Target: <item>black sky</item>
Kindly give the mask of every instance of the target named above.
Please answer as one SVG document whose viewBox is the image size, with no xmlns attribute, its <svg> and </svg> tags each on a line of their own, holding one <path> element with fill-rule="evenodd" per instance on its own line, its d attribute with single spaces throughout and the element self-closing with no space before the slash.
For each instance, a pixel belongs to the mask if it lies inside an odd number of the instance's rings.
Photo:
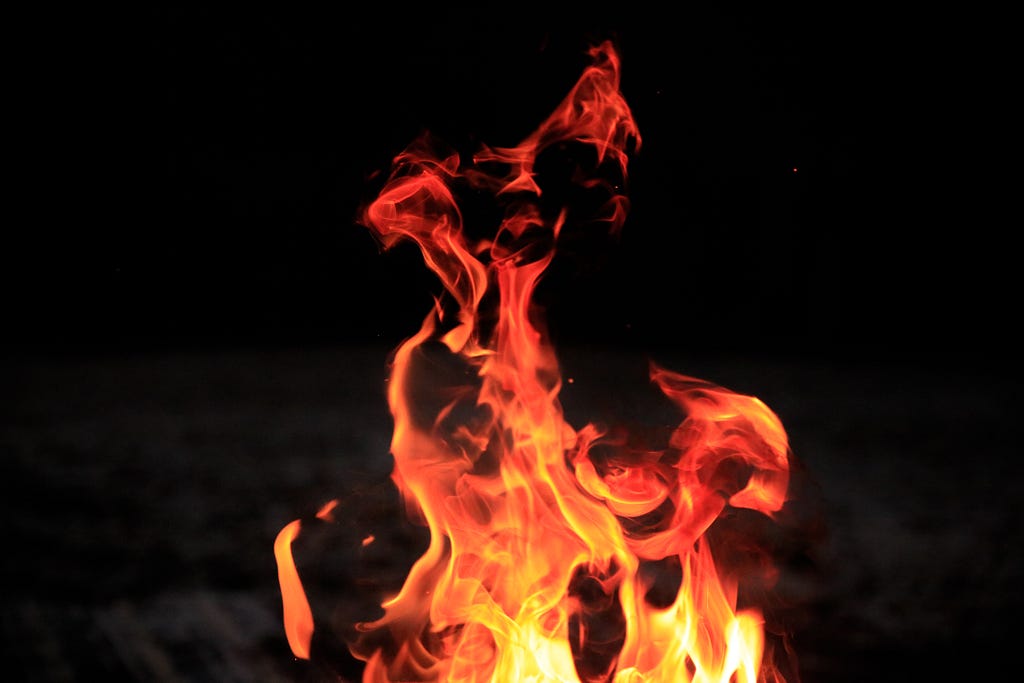
<svg viewBox="0 0 1024 683">
<path fill-rule="evenodd" d="M 399 339 L 414 331 L 440 288 L 411 246 L 383 254 L 354 216 L 393 156 L 424 129 L 466 150 L 479 142 L 515 145 L 545 118 L 580 76 L 589 44 L 612 38 L 622 57 L 622 88 L 644 139 L 630 166 L 631 213 L 618 242 L 597 235 L 568 245 L 541 292 L 553 333 L 565 341 L 751 353 L 903 355 L 979 352 L 1009 356 L 1015 349 L 1012 247 L 999 201 L 1007 186 L 990 163 L 1008 95 L 1000 76 L 1000 17 L 896 16 L 858 5 L 815 12 L 633 9 L 613 15 L 588 8 L 552 16 L 506 5 L 499 9 L 406 9 L 391 5 L 360 9 L 157 10 L 133 27 L 92 19 L 86 36 L 39 51 L 56 77 L 30 87 L 46 104 L 25 107 L 43 130 L 30 138 L 30 174 L 41 179 L 29 221 L 16 223 L 4 272 L 9 345 L 37 351 L 120 353 L 152 348 L 326 344 Z"/>
</svg>

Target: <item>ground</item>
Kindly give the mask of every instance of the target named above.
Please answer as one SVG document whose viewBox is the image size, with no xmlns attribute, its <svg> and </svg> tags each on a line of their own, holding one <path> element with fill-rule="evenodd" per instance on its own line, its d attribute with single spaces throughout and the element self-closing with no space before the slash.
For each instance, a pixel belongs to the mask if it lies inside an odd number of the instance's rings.
<svg viewBox="0 0 1024 683">
<path fill-rule="evenodd" d="M 377 598 L 370 587 L 399 583 L 422 543 L 421 531 L 406 524 L 388 477 L 391 422 L 384 399 L 387 347 L 367 346 L 40 356 L 18 353 L 3 362 L 4 411 L 0 422 L 6 538 L 3 626 L 6 668 L 19 681 L 318 681 L 332 665 L 344 679 L 358 678 L 359 664 L 330 644 L 327 624 L 370 617 Z M 818 518 L 801 563 L 784 568 L 780 589 L 791 602 L 793 645 L 804 681 L 956 680 L 979 669 L 1005 670 L 1022 601 L 1022 468 L 1016 435 L 1020 412 L 1019 382 L 1003 365 L 963 360 L 873 362 L 685 355 L 658 357 L 663 365 L 761 398 L 780 416 L 799 462 L 807 511 Z M 294 660 L 285 639 L 272 545 L 280 528 L 298 517 L 306 521 L 305 546 L 296 542 L 296 556 L 324 628 L 317 640 L 322 667 Z M 567 414 L 584 411 L 586 399 L 615 386 L 615 375 L 639 368 L 636 357 L 581 348 L 559 352 L 565 371 L 575 378 L 562 392 Z M 339 499 L 336 524 L 314 525 L 313 512 L 330 499 Z M 371 533 L 377 539 L 364 549 L 359 541 Z"/>
</svg>

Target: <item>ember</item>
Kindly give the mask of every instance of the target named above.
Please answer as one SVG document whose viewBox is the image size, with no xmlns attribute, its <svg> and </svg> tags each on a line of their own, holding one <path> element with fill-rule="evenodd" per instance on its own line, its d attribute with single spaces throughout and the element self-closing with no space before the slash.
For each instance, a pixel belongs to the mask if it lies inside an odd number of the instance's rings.
<svg viewBox="0 0 1024 683">
<path fill-rule="evenodd" d="M 639 438 L 598 423 L 569 425 L 560 403 L 561 370 L 533 294 L 555 254 L 562 228 L 576 217 L 577 206 L 551 207 L 535 177 L 538 154 L 566 146 L 584 146 L 592 153 L 577 160 L 573 180 L 598 207 L 591 222 L 613 232 L 622 227 L 629 207 L 624 191 L 628 157 L 640 148 L 640 134 L 620 90 L 620 60 L 611 42 L 592 47 L 590 65 L 551 116 L 515 148 L 483 147 L 468 162 L 427 134 L 396 157 L 389 180 L 361 217 L 385 249 L 411 239 L 446 290 L 417 332 L 394 351 L 388 398 L 393 420 L 393 478 L 413 518 L 430 529 L 429 547 L 410 569 L 402 589 L 384 602 L 380 618 L 357 625 L 364 637 L 350 645 L 352 654 L 365 662 L 363 681 L 784 681 L 765 636 L 765 610 L 740 594 L 751 573 L 767 587 L 775 575 L 772 567 L 736 558 L 746 547 L 732 535 L 712 534 L 722 520 L 742 510 L 772 520 L 786 503 L 791 455 L 786 434 L 777 416 L 760 400 L 651 364 L 650 382 L 679 411 L 660 439 Z M 276 544 L 288 641 L 296 657 L 308 659 L 314 623 L 289 550 L 300 524 L 296 521 L 284 528 Z M 479 238 L 480 226 L 467 227 L 458 197 L 468 192 L 493 199 L 504 213 L 496 229 Z"/>
</svg>

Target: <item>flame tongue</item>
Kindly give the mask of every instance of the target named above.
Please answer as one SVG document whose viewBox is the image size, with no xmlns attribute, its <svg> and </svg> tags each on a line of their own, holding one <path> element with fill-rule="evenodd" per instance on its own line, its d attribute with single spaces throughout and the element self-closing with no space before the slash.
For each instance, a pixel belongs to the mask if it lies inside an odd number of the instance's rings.
<svg viewBox="0 0 1024 683">
<path fill-rule="evenodd" d="M 577 174 L 581 185 L 603 200 L 597 218 L 618 230 L 628 204 L 619 190 L 626 176 L 627 152 L 641 142 L 632 115 L 619 91 L 619 60 L 609 42 L 591 49 L 592 63 L 548 120 L 516 148 L 485 148 L 468 164 L 425 137 L 396 158 L 390 180 L 362 217 L 386 248 L 403 239 L 413 240 L 447 291 L 419 331 L 395 351 L 389 397 L 393 418 L 394 478 L 410 510 L 430 528 L 430 545 L 410 571 L 401 591 L 385 603 L 383 617 L 359 627 L 389 640 L 387 647 L 354 646 L 353 653 L 367 661 L 363 680 L 538 681 L 755 681 L 772 675 L 762 663 L 763 637 L 759 612 L 737 610 L 737 581 L 715 563 L 704 534 L 726 508 L 747 508 L 770 515 L 782 507 L 787 484 L 787 441 L 779 421 L 760 401 L 652 366 L 653 381 L 685 416 L 663 448 L 642 453 L 614 447 L 614 440 L 592 424 L 576 430 L 562 417 L 558 363 L 532 304 L 535 287 L 553 258 L 559 231 L 571 214 L 542 206 L 534 166 L 540 152 L 565 143 L 592 147 L 597 161 Z M 462 190 L 487 191 L 506 209 L 494 238 L 473 244 L 467 237 L 456 194 Z M 652 601 L 651 596 L 667 572 L 671 600 Z"/>
</svg>

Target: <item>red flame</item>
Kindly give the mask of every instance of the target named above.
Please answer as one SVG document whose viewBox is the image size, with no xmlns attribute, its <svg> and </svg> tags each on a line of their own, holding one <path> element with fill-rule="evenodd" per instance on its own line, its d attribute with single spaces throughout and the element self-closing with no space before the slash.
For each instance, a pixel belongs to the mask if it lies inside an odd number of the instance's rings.
<svg viewBox="0 0 1024 683">
<path fill-rule="evenodd" d="M 742 681 L 782 681 L 782 675 L 765 656 L 763 615 L 756 607 L 738 607 L 739 576 L 717 562 L 706 533 L 725 511 L 744 507 L 770 517 L 782 508 L 788 484 L 789 448 L 780 420 L 760 400 L 652 365 L 651 382 L 680 410 L 680 422 L 657 449 L 633 449 L 598 425 L 570 426 L 561 408 L 559 365 L 533 300 L 536 286 L 552 261 L 562 225 L 574 218 L 569 207 L 553 211 L 543 204 L 534 166 L 541 152 L 564 145 L 583 145 L 597 157 L 578 164 L 576 182 L 603 200 L 597 216 L 613 232 L 622 226 L 629 205 L 622 192 L 629 153 L 640 148 L 639 132 L 619 89 L 620 61 L 610 42 L 591 49 L 591 64 L 551 116 L 516 148 L 485 147 L 468 163 L 425 136 L 396 157 L 390 179 L 362 217 L 384 247 L 412 239 L 446 290 L 419 330 L 395 351 L 388 398 L 394 420 L 392 477 L 413 516 L 430 529 L 429 547 L 411 568 L 400 592 L 384 602 L 381 618 L 358 626 L 368 638 L 351 649 L 365 663 L 364 681 Z M 457 196 L 464 191 L 489 192 L 505 211 L 491 239 L 474 241 L 467 237 Z M 309 628 L 296 626 L 286 593 L 286 629 L 296 655 L 308 651 Z M 653 600 L 660 575 L 669 575 L 674 598 Z M 300 589 L 297 575 L 287 582 L 294 614 Z"/>
</svg>

